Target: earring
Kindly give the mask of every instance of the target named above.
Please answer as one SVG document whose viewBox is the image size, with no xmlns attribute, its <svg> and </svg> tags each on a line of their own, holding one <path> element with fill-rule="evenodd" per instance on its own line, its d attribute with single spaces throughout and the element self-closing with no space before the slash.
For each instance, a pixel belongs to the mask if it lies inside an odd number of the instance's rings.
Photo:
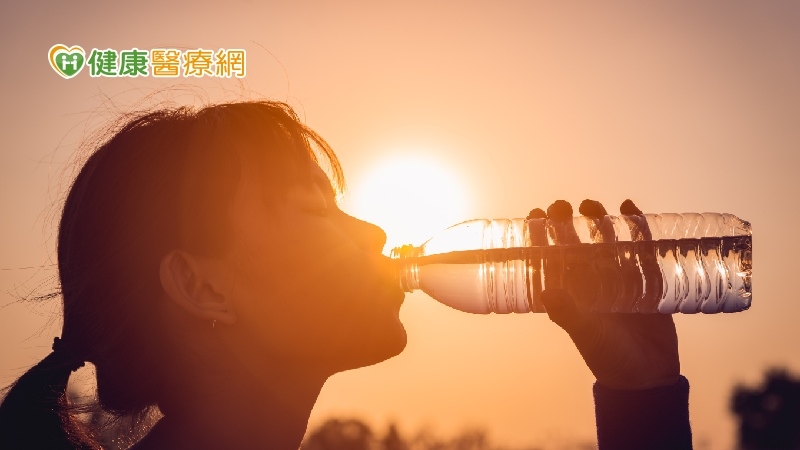
<svg viewBox="0 0 800 450">
<path fill-rule="evenodd" d="M 212 329 L 215 329 L 216 323 L 217 322 L 216 319 L 213 319 L 212 322 Z"/>
</svg>

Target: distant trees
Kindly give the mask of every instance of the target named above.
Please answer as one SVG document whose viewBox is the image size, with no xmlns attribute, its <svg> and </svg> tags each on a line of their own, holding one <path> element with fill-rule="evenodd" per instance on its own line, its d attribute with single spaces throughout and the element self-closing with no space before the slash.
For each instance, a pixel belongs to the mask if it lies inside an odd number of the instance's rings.
<svg viewBox="0 0 800 450">
<path fill-rule="evenodd" d="M 378 436 L 368 425 L 357 419 L 329 419 L 317 428 L 310 431 L 302 445 L 301 450 L 495 450 L 488 443 L 485 432 L 478 430 L 469 430 L 449 440 L 443 440 L 435 438 L 427 433 L 420 433 L 409 439 L 403 438 L 394 424 L 390 424 L 386 433 L 382 436 Z"/>
<path fill-rule="evenodd" d="M 767 371 L 762 386 L 754 388 L 738 386 L 734 389 L 731 399 L 731 411 L 738 417 L 738 450 L 782 450 L 800 449 L 800 379 L 793 377 L 785 369 L 772 369 Z"/>
<path fill-rule="evenodd" d="M 385 434 L 379 435 L 372 430 L 367 424 L 358 419 L 334 419 L 328 420 L 316 428 L 309 431 L 302 445 L 300 450 L 512 450 L 509 448 L 496 446 L 490 443 L 486 432 L 480 429 L 468 429 L 449 439 L 444 439 L 425 431 L 421 431 L 410 437 L 403 437 L 394 424 L 390 424 Z M 560 450 L 579 450 L 596 449 L 596 445 L 592 443 L 573 444 L 561 443 L 556 446 Z M 556 447 L 527 447 L 526 450 L 542 450 Z"/>
<path fill-rule="evenodd" d="M 380 443 L 369 426 L 359 420 L 353 419 L 344 420 L 340 419 L 330 419 L 309 434 L 304 441 L 301 450 L 375 450 L 386 447 L 379 446 Z"/>
</svg>

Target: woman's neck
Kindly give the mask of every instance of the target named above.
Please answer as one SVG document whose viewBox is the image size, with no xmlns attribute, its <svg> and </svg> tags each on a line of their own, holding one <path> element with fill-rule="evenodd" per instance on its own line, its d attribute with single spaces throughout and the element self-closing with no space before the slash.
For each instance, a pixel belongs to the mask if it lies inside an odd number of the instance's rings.
<svg viewBox="0 0 800 450">
<path fill-rule="evenodd" d="M 161 407 L 164 414 L 159 433 L 170 437 L 169 442 L 176 438 L 195 448 L 199 446 L 211 448 L 268 448 L 297 450 L 305 433 L 309 416 L 327 376 L 316 375 L 314 370 L 293 368 L 291 364 L 271 364 L 260 367 L 250 364 L 242 366 L 238 364 L 230 368 L 202 373 L 178 387 L 180 394 L 172 395 Z"/>
</svg>

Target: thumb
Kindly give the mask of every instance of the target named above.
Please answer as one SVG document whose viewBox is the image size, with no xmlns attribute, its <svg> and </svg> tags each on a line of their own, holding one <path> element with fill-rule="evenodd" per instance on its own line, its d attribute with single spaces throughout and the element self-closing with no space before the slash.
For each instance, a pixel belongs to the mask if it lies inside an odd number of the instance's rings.
<svg viewBox="0 0 800 450">
<path fill-rule="evenodd" d="M 595 332 L 598 325 L 596 321 L 579 311 L 572 296 L 566 291 L 559 289 L 548 289 L 541 292 L 541 300 L 544 305 L 549 318 L 567 332 L 576 344 L 580 341 L 584 341 L 587 337 L 591 337 Z"/>
</svg>

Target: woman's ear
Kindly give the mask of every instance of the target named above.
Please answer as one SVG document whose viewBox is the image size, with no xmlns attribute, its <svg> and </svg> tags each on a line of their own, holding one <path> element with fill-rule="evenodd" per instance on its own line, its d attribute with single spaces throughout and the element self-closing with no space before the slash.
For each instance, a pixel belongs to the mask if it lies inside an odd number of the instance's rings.
<svg viewBox="0 0 800 450">
<path fill-rule="evenodd" d="M 234 285 L 229 281 L 230 273 L 225 268 L 221 261 L 209 258 L 198 257 L 181 250 L 172 250 L 161 259 L 160 266 L 160 280 L 167 297 L 187 313 L 203 321 L 217 321 L 222 324 L 233 325 L 236 321 L 236 316 L 233 305 L 233 292 L 227 287 Z"/>
</svg>

